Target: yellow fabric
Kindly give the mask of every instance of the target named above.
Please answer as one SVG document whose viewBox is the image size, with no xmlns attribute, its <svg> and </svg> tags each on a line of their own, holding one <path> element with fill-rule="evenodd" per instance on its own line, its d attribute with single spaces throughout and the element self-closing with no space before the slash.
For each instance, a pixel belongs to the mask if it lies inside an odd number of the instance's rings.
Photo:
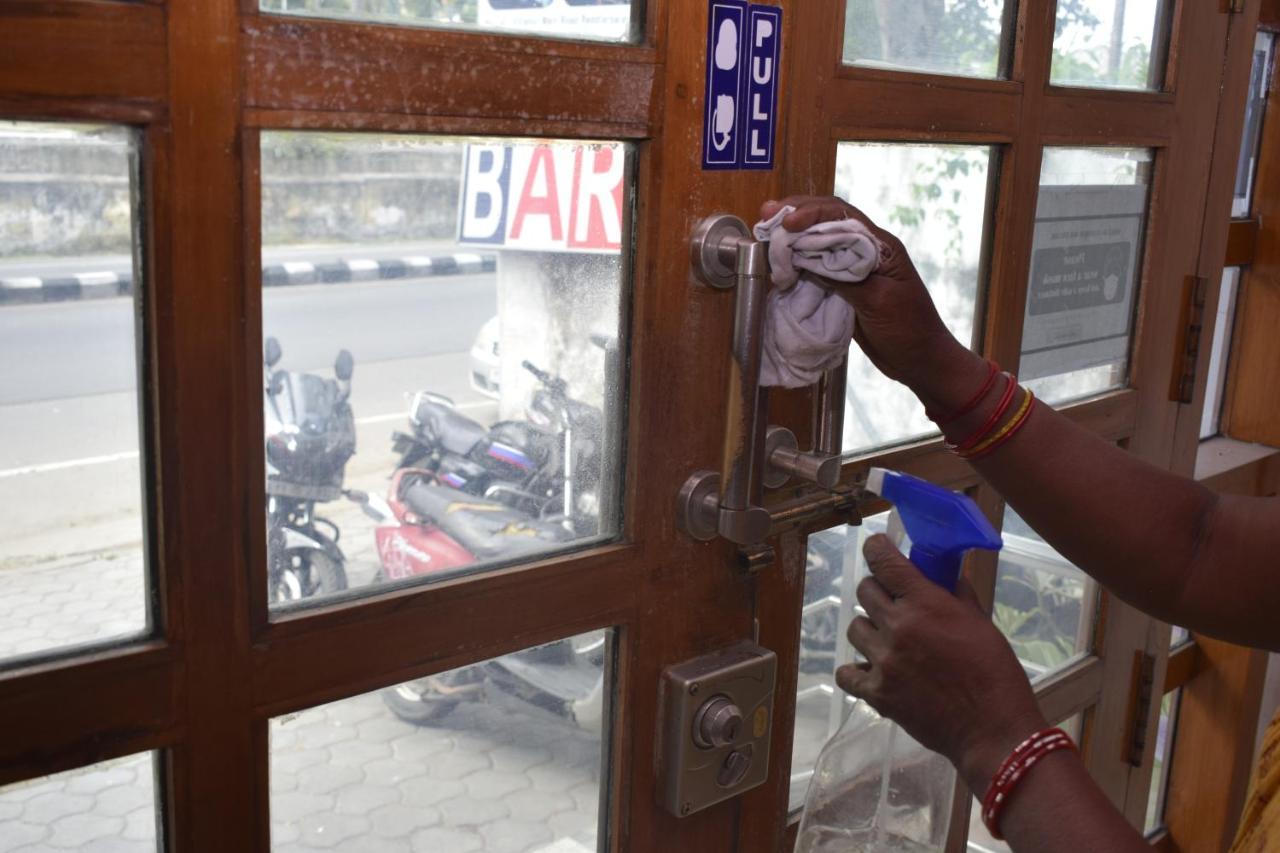
<svg viewBox="0 0 1280 853">
<path fill-rule="evenodd" d="M 1232 853 L 1257 853 L 1280 850 L 1280 714 L 1276 715 L 1265 733 L 1259 760 L 1236 840 L 1231 849 Z"/>
</svg>

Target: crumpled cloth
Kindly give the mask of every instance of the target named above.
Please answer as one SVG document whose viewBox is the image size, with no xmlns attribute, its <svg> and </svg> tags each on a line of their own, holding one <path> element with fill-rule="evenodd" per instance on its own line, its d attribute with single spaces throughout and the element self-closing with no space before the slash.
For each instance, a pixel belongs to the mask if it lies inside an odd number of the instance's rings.
<svg viewBox="0 0 1280 853">
<path fill-rule="evenodd" d="M 854 328 L 854 310 L 848 302 L 814 279 L 815 274 L 836 282 L 857 283 L 871 275 L 878 267 L 885 247 L 862 222 L 852 219 L 821 222 L 798 234 L 785 230 L 780 222 L 796 208 L 787 205 L 774 216 L 753 226 L 755 238 L 769 243 L 768 253 L 775 289 L 769 293 L 765 311 L 760 385 L 794 388 L 815 384 L 824 371 L 838 365 L 848 351 Z"/>
</svg>

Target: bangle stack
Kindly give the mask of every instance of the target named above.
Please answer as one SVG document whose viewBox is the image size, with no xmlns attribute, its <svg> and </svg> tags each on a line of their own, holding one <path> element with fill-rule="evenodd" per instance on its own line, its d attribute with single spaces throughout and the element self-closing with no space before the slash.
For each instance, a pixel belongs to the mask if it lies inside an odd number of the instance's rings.
<svg viewBox="0 0 1280 853">
<path fill-rule="evenodd" d="M 1034 734 L 1018 745 L 1003 762 L 992 779 L 982 800 L 981 813 L 984 825 L 995 840 L 1004 840 L 998 824 L 1011 795 L 1021 781 L 1038 762 L 1049 754 L 1062 749 L 1076 749 L 1069 735 L 1059 728 L 1049 728 Z"/>
<path fill-rule="evenodd" d="M 993 390 L 999 377 L 1005 378 L 1005 386 L 996 407 L 981 426 L 963 439 L 946 447 L 961 458 L 971 461 L 984 458 L 1012 439 L 1025 425 L 1034 410 L 1034 396 L 1032 392 L 1019 386 L 1015 376 L 1006 372 L 1001 372 L 995 362 L 989 362 L 990 368 L 987 379 L 974 397 L 958 410 L 944 417 L 929 416 L 941 427 L 953 422 L 975 411 Z M 1018 405 L 1014 406 L 1015 397 L 1019 399 Z"/>
</svg>

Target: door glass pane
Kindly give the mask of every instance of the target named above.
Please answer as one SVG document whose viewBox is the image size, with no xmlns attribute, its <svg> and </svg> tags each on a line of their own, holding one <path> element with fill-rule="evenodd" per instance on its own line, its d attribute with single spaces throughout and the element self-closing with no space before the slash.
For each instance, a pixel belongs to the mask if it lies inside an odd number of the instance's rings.
<svg viewBox="0 0 1280 853">
<path fill-rule="evenodd" d="M 1006 76 L 1010 26 L 1015 4 L 1012 0 L 846 0 L 843 57 L 845 64 L 956 75 L 993 78 Z"/>
<path fill-rule="evenodd" d="M 49 776 L 0 787 L 0 851 L 19 853 L 51 853 L 65 850 L 86 853 L 154 853 L 160 849 L 154 759 L 153 754 L 137 754 Z"/>
<path fill-rule="evenodd" d="M 281 132 L 262 135 L 263 311 L 270 596 L 277 605 L 387 581 L 428 582 L 582 546 L 616 535 L 619 518 L 622 318 L 629 148 L 621 144 Z M 355 362 L 350 380 L 340 377 L 346 360 Z"/>
<path fill-rule="evenodd" d="M 973 340 L 976 301 L 985 253 L 989 179 L 993 172 L 994 150 L 985 146 L 890 144 L 841 142 L 838 149 L 834 192 L 865 212 L 875 223 L 901 237 L 949 329 L 964 343 Z M 927 436 L 937 432 L 913 394 L 903 386 L 884 377 L 854 344 L 850 349 L 844 442 L 846 454 Z"/>
<path fill-rule="evenodd" d="M 0 660 L 144 634 L 149 628 L 139 428 L 138 354 L 140 349 L 135 265 L 137 154 L 133 132 L 121 127 L 0 121 L 0 372 Z"/>
<path fill-rule="evenodd" d="M 1181 689 L 1167 694 L 1162 699 L 1147 810 L 1145 830 L 1149 833 L 1163 825 L 1167 791 L 1177 723 L 1177 719 Z"/>
<path fill-rule="evenodd" d="M 1169 37 L 1170 14 L 1173 4 L 1170 0 L 1058 0 L 1051 74 L 1051 82 L 1056 85 L 1129 89 L 1160 89 L 1163 84 Z"/>
<path fill-rule="evenodd" d="M 1252 193 L 1257 164 L 1257 158 L 1270 83 L 1273 73 L 1275 34 L 1259 31 L 1256 38 L 1248 101 L 1246 106 L 1245 121 L 1240 158 L 1238 164 L 1232 211 L 1232 217 L 1247 217 L 1252 210 Z"/>
<path fill-rule="evenodd" d="M 1224 269 L 1217 311 L 1215 317 L 1204 405 L 1202 415 L 1200 435 L 1202 439 L 1215 435 L 1219 432 L 1231 342 L 1234 325 L 1234 318 L 1241 270 L 1238 266 Z"/>
<path fill-rule="evenodd" d="M 976 796 L 972 801 L 967 848 L 968 853 L 1013 853 L 1012 848 L 1004 841 L 994 839 L 987 830 L 981 819 L 981 804 Z M 1083 714 L 1077 714 L 1068 720 L 1057 724 L 1079 745 L 1083 722 Z"/>
<path fill-rule="evenodd" d="M 271 720 L 270 730 L 271 822 L 272 850 L 298 853 L 320 849 L 358 853 L 417 853 L 421 851 L 528 851 L 532 853 L 578 853 L 602 848 L 602 788 L 613 648 L 613 632 L 597 631 Z"/>
<path fill-rule="evenodd" d="M 789 810 L 794 812 L 802 808 L 818 753 L 843 722 L 855 700 L 836 686 L 834 674 L 838 667 L 854 661 L 856 653 L 844 633 L 855 614 L 863 614 L 855 595 L 857 584 L 869 573 L 862 555 L 862 546 L 868 536 L 886 532 L 890 512 L 864 518 L 860 526 L 839 526 L 809 536 L 800 642 L 799 672 L 789 800 Z"/>
<path fill-rule="evenodd" d="M 1006 508 L 1002 534 L 1005 545 L 999 556 L 993 618 L 996 624 L 1009 640 L 1029 676 L 1034 682 L 1059 669 L 1089 650 L 1097 604 L 1097 588 L 1093 581 L 1054 550 L 1011 509 Z"/>
<path fill-rule="evenodd" d="M 642 6 L 641 0 L 259 0 L 259 7 L 266 12 L 390 24 L 518 33 L 563 39 L 615 42 L 633 42 L 638 32 Z"/>
<path fill-rule="evenodd" d="M 1138 302 L 1152 157 L 1148 149 L 1104 148 L 1048 148 L 1044 150 L 1022 344 L 1020 379 L 1047 403 L 1059 403 L 1121 387 L 1127 382 L 1132 328 Z"/>
</svg>

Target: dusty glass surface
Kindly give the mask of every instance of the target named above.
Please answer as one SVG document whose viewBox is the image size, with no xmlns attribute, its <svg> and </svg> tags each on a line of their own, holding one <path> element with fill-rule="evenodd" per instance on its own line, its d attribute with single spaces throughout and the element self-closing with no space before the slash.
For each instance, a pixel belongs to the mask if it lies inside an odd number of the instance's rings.
<svg viewBox="0 0 1280 853">
<path fill-rule="evenodd" d="M 1200 435 L 1202 439 L 1211 437 L 1219 432 L 1233 330 L 1239 283 L 1242 272 L 1239 267 L 1229 267 L 1224 270 L 1217 310 L 1214 318 L 1210 356 L 1204 406 L 1202 413 Z"/>
<path fill-rule="evenodd" d="M 865 212 L 877 225 L 898 235 L 908 249 L 948 328 L 963 342 L 971 342 L 974 332 L 975 302 L 981 276 L 986 235 L 988 187 L 995 154 L 987 146 L 843 143 L 838 146 L 835 193 Z M 855 453 L 936 433 L 911 391 L 881 375 L 855 344 L 850 349 L 844 444 L 845 453 Z"/>
<path fill-rule="evenodd" d="M 621 327 L 629 151 L 622 144 L 275 132 L 262 136 L 264 399 L 270 597 L 274 604 L 290 604 L 387 582 L 433 582 L 486 567 L 533 559 L 616 535 L 620 515 Z"/>
<path fill-rule="evenodd" d="M 1051 81 L 1054 85 L 1126 89 L 1160 89 L 1163 84 L 1169 37 L 1170 14 L 1173 4 L 1167 0 L 1058 0 L 1057 5 L 1051 74 Z"/>
<path fill-rule="evenodd" d="M 1270 82 L 1273 78 L 1275 34 L 1259 31 L 1256 37 L 1248 100 L 1246 105 L 1245 124 L 1242 139 L 1242 148 L 1238 163 L 1232 211 L 1233 218 L 1247 217 L 1251 213 L 1253 185 L 1256 173 L 1258 152 L 1269 92 Z"/>
<path fill-rule="evenodd" d="M 643 5 L 641 0 L 259 0 L 259 6 L 264 12 L 400 25 L 437 27 L 533 35 L 561 39 L 619 42 L 633 42 L 639 29 Z"/>
<path fill-rule="evenodd" d="M 319 850 L 391 853 L 486 850 L 534 853 L 581 853 L 598 849 L 603 839 L 602 781 L 612 673 L 612 632 L 597 631 L 282 717 L 270 722 L 270 784 L 271 848 L 279 853 L 308 853 Z"/>
<path fill-rule="evenodd" d="M 155 853 L 160 850 L 154 756 L 144 752 L 56 774 L 0 787 L 0 850 L 16 853 L 50 853 L 67 850 L 90 853 Z"/>
<path fill-rule="evenodd" d="M 846 64 L 902 70 L 990 78 L 1006 76 L 1010 24 L 1015 4 L 1012 0 L 846 0 L 843 59 Z"/>
<path fill-rule="evenodd" d="M 1063 403 L 1123 386 L 1127 382 L 1132 328 L 1138 304 L 1152 157 L 1150 150 L 1123 148 L 1048 148 L 1044 151 L 1027 298 L 1019 377 L 1037 396 L 1049 403 Z"/>
<path fill-rule="evenodd" d="M 1011 509 L 1006 509 L 1002 534 L 1005 544 L 999 555 L 993 617 L 995 624 L 1008 639 L 1027 673 L 1034 682 L 1061 668 L 1089 650 L 1097 604 L 1097 588 L 1093 581 L 1054 550 Z"/>
<path fill-rule="evenodd" d="M 121 127 L 0 121 L 0 366 L 0 554 L 0 660 L 140 635 L 149 629 L 139 427 L 139 338 L 135 239 L 139 229 L 136 210 L 137 156 L 133 132 Z"/>
<path fill-rule="evenodd" d="M 1164 815 L 1168 786 L 1170 762 L 1172 759 L 1181 690 L 1176 690 L 1165 695 L 1162 700 L 1146 815 L 1145 832 L 1151 832 L 1164 824 Z"/>
</svg>

